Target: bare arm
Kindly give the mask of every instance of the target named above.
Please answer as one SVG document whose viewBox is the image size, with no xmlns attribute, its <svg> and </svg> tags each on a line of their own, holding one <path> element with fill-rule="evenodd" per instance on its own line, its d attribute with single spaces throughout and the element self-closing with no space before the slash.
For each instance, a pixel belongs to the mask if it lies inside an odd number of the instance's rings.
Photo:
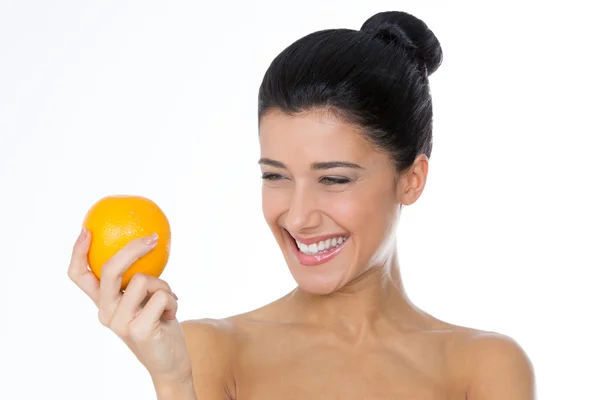
<svg viewBox="0 0 600 400">
<path fill-rule="evenodd" d="M 157 396 L 157 400 L 199 400 L 195 392 L 193 384 L 190 382 L 172 383 L 166 383 L 154 382 L 155 387 Z"/>
<path fill-rule="evenodd" d="M 204 319 L 185 321 L 181 323 L 185 336 L 187 348 L 191 358 L 193 387 L 197 400 L 229 400 L 234 398 L 234 381 L 231 367 L 235 356 L 236 347 L 232 328 L 230 324 L 219 320 Z M 176 397 L 180 399 L 185 397 Z"/>
<path fill-rule="evenodd" d="M 467 395 L 467 400 L 535 400 L 535 381 L 533 367 L 528 357 L 518 343 L 506 336 L 493 333 L 479 334 L 470 340 L 465 346 L 465 359 L 467 367 L 468 384 Z"/>
</svg>

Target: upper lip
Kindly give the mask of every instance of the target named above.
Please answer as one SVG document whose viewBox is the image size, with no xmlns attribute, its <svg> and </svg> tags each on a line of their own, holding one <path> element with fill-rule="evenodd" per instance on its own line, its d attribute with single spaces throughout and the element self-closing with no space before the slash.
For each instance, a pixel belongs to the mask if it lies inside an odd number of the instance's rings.
<svg viewBox="0 0 600 400">
<path fill-rule="evenodd" d="M 286 230 L 290 235 L 293 238 L 298 241 L 304 244 L 308 245 L 332 238 L 344 237 L 348 237 L 348 235 L 343 233 L 338 233 L 323 235 L 315 237 L 305 238 L 295 235 L 290 232 Z"/>
</svg>

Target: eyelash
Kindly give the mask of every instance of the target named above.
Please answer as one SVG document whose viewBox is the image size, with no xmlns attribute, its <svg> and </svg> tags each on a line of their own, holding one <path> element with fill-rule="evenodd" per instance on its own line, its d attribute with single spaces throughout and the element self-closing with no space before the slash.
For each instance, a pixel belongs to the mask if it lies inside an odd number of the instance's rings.
<svg viewBox="0 0 600 400">
<path fill-rule="evenodd" d="M 326 177 L 321 177 L 320 182 L 328 186 L 339 184 L 346 184 L 351 182 L 351 180 L 347 178 L 335 177 Z M 275 181 L 279 180 L 284 177 L 279 174 L 265 173 L 261 176 L 263 180 Z"/>
</svg>

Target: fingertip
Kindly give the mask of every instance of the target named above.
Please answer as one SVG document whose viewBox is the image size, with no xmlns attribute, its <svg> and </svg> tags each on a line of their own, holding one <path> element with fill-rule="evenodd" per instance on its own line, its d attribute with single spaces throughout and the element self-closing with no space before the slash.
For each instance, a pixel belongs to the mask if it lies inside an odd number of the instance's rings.
<svg viewBox="0 0 600 400">
<path fill-rule="evenodd" d="M 73 245 L 72 251 L 73 257 L 78 258 L 80 258 L 83 252 L 86 252 L 88 247 L 86 244 L 87 239 L 89 236 L 89 232 L 88 234 L 84 229 L 83 227 L 79 235 Z"/>
<path fill-rule="evenodd" d="M 178 317 L 176 317 L 177 310 L 175 309 L 169 309 L 164 311 L 164 318 L 168 320 L 174 320 Z"/>
<path fill-rule="evenodd" d="M 77 243 L 83 243 L 89 236 L 89 231 L 84 227 L 82 227 L 78 237 L 77 239 Z"/>
<path fill-rule="evenodd" d="M 91 232 L 85 228 L 82 228 L 82 233 L 79 239 L 78 243 L 81 250 L 82 251 L 87 251 L 89 248 L 91 241 Z"/>
<path fill-rule="evenodd" d="M 145 237 L 142 238 L 143 243 L 151 247 L 157 246 L 156 245 L 158 241 L 158 233 L 154 233 L 149 236 Z"/>
<path fill-rule="evenodd" d="M 176 319 L 176 315 L 175 317 L 174 313 L 166 313 L 165 315 L 165 319 L 168 320 L 174 320 Z"/>
</svg>

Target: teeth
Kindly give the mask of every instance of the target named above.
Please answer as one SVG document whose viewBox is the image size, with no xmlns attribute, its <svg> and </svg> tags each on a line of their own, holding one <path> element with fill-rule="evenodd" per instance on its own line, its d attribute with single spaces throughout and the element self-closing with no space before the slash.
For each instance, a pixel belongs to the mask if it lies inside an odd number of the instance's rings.
<svg viewBox="0 0 600 400">
<path fill-rule="evenodd" d="M 305 254 L 314 255 L 320 253 L 327 252 L 337 247 L 347 240 L 347 237 L 338 237 L 336 238 L 330 238 L 324 241 L 320 241 L 320 242 L 309 245 L 304 244 L 296 240 L 296 243 L 301 252 Z"/>
</svg>

